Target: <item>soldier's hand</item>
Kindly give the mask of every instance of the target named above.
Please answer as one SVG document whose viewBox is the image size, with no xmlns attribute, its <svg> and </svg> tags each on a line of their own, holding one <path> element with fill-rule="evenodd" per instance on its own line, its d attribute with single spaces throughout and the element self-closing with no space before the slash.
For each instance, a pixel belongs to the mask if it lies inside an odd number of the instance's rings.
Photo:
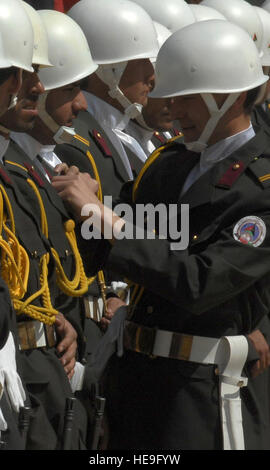
<svg viewBox="0 0 270 470">
<path fill-rule="evenodd" d="M 268 368 L 270 364 L 270 349 L 268 344 L 263 334 L 258 330 L 254 330 L 251 334 L 247 335 L 253 346 L 258 354 L 260 358 L 251 368 L 251 375 L 253 378 L 258 376 Z"/>
<path fill-rule="evenodd" d="M 60 312 L 56 317 L 55 326 L 57 335 L 59 336 L 60 340 L 57 346 L 57 351 L 60 356 L 60 360 L 69 379 L 71 379 L 74 373 L 74 369 L 76 361 L 77 341 L 77 334 L 74 328 L 64 316 Z"/>
<path fill-rule="evenodd" d="M 71 170 L 65 175 L 56 176 L 52 178 L 52 185 L 56 190 L 61 198 L 70 205 L 75 214 L 79 218 L 81 215 L 81 210 L 84 205 L 89 204 L 96 204 L 98 207 L 100 203 L 96 195 L 98 191 L 99 187 L 98 182 L 90 177 L 89 173 L 75 173 L 74 166 L 73 170 Z"/>
<path fill-rule="evenodd" d="M 124 301 L 117 297 L 110 297 L 106 302 L 106 309 L 105 313 L 101 319 L 100 324 L 102 330 L 106 330 L 108 327 L 112 318 L 115 313 L 121 306 L 125 306 L 126 304 Z"/>
<path fill-rule="evenodd" d="M 64 175 L 69 174 L 69 175 L 73 174 L 75 175 L 79 173 L 79 168 L 72 165 L 70 168 L 66 163 L 62 163 L 57 165 L 56 165 L 54 169 L 58 174 L 59 175 Z"/>
</svg>

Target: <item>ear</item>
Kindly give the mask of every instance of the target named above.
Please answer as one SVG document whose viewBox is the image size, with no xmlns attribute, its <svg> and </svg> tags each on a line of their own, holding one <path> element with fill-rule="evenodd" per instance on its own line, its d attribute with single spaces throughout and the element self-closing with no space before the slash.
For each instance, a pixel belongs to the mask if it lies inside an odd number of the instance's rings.
<svg viewBox="0 0 270 470">
<path fill-rule="evenodd" d="M 22 69 L 17 69 L 16 73 L 13 74 L 9 77 L 8 90 L 7 90 L 9 94 L 13 95 L 17 95 L 21 87 L 22 83 Z"/>
</svg>

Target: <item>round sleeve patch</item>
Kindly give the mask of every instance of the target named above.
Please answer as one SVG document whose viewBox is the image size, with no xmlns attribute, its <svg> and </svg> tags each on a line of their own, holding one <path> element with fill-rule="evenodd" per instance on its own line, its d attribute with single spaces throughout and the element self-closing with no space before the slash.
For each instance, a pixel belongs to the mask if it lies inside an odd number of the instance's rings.
<svg viewBox="0 0 270 470">
<path fill-rule="evenodd" d="M 266 227 L 264 221 L 260 218 L 256 216 L 248 216 L 239 220 L 233 229 L 233 233 L 234 239 L 244 244 L 252 245 L 256 247 L 260 246 L 263 242 L 265 238 L 266 234 Z"/>
</svg>

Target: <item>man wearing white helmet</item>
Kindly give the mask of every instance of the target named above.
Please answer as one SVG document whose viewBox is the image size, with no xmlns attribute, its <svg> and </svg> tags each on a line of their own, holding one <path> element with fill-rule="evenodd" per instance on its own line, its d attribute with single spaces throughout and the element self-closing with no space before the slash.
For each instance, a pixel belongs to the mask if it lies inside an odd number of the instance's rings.
<svg viewBox="0 0 270 470">
<path fill-rule="evenodd" d="M 83 355 L 84 342 L 81 327 L 82 323 L 79 300 L 63 294 L 58 284 L 57 272 L 52 264 L 52 270 L 49 265 L 54 238 L 51 234 L 47 234 L 40 218 L 39 205 L 35 207 L 36 197 L 29 199 L 27 190 L 23 194 L 25 180 L 32 182 L 32 188 L 42 183 L 35 167 L 25 153 L 21 165 L 17 164 L 16 154 L 20 153 L 20 148 L 12 139 L 5 155 L 5 166 L 2 170 L 2 175 L 10 175 L 6 179 L 12 181 L 12 186 L 7 186 L 6 190 L 15 218 L 16 235 L 29 254 L 29 275 L 26 294 L 22 305 L 16 296 L 12 298 L 16 311 L 21 313 L 18 322 L 21 356 L 25 381 L 34 410 L 27 438 L 27 449 L 53 449 L 68 445 L 63 440 L 63 429 L 66 400 L 73 397 L 70 382 L 74 372 L 76 358 L 81 359 Z M 35 47 L 31 51 L 30 72 L 23 72 L 23 81 L 16 105 L 1 117 L 2 131 L 8 139 L 9 130 L 31 130 L 38 113 L 37 108 L 38 97 L 44 90 L 37 73 L 38 67 L 52 67 L 48 55 L 48 48 L 46 30 L 39 14 L 30 6 L 23 4 L 33 26 Z M 84 408 L 80 403 L 75 402 L 71 448 L 77 449 L 85 446 L 87 419 Z M 64 219 L 72 236 L 72 224 L 67 214 Z M 70 245 L 66 239 L 59 249 L 70 250 Z M 61 259 L 69 259 L 69 250 L 63 258 L 63 252 L 60 253 Z M 54 191 L 54 198 L 58 200 L 62 208 L 61 201 Z M 64 221 L 55 220 L 56 227 Z M 35 69 L 32 73 L 32 61 Z M 21 172 L 15 172 L 19 167 Z"/>
<path fill-rule="evenodd" d="M 112 431 L 112 447 L 132 449 L 270 449 L 268 410 L 269 398 L 267 373 L 252 378 L 250 361 L 252 348 L 245 337 L 268 315 L 270 302 L 269 267 L 265 259 L 270 250 L 269 185 L 269 137 L 264 131 L 252 127 L 250 115 L 259 87 L 269 79 L 263 73 L 257 49 L 247 33 L 236 25 L 222 20 L 196 22 L 173 34 L 162 47 L 157 58 L 154 97 L 172 97 L 174 101 L 173 112 L 184 130 L 185 145 L 175 142 L 154 153 L 147 163 L 133 187 L 134 208 L 150 202 L 155 206 L 164 203 L 178 205 L 177 223 L 181 226 L 181 247 L 175 243 L 175 234 L 165 234 L 157 222 L 154 230 L 137 239 L 121 236 L 131 224 L 102 206 L 95 195 L 97 184 L 86 175 L 55 177 L 53 185 L 81 219 L 81 208 L 88 202 L 102 223 L 110 224 L 113 235 L 107 237 L 112 245 L 107 266 L 116 269 L 137 285 L 124 334 L 125 353 L 121 359 L 115 358 L 120 373 L 113 417 L 115 427 Z M 189 245 L 183 242 L 188 224 L 183 204 L 189 204 Z"/>
<path fill-rule="evenodd" d="M 128 0 L 113 0 L 109 2 L 102 0 L 98 2 L 94 0 L 82 0 L 74 5 L 68 13 L 82 28 L 87 38 L 94 61 L 99 65 L 97 72 L 90 76 L 85 88 L 85 94 L 88 105 L 89 132 L 94 136 L 95 120 L 102 129 L 100 143 L 102 148 L 102 138 L 109 139 L 115 148 L 113 156 L 113 162 L 115 169 L 111 175 L 110 181 L 104 183 L 112 187 L 131 179 L 139 171 L 146 159 L 146 155 L 138 142 L 126 132 L 125 128 L 130 120 L 141 114 L 142 107 L 147 104 L 147 96 L 152 87 L 153 69 L 150 59 L 156 57 L 158 50 L 156 34 L 153 22 L 143 8 Z M 80 116 L 76 125 L 80 134 Z M 112 194 L 112 188 L 109 192 L 104 194 Z M 106 151 L 103 147 L 104 156 L 106 156 Z M 109 22 L 107 27 L 103 21 Z M 102 23 L 103 27 L 98 26 Z"/>
</svg>

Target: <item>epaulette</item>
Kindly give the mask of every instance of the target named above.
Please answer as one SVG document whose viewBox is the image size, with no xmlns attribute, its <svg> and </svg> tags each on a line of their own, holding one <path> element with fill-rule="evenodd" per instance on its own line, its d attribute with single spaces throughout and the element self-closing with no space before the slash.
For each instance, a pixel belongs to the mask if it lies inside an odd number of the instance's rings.
<svg viewBox="0 0 270 470">
<path fill-rule="evenodd" d="M 249 170 L 253 173 L 261 185 L 265 188 L 266 188 L 270 186 L 270 158 L 267 156 L 262 156 L 258 157 L 255 157 L 252 162 L 249 166 Z"/>
<path fill-rule="evenodd" d="M 104 137 L 100 132 L 94 129 L 92 131 L 92 135 L 94 140 L 96 144 L 102 152 L 106 157 L 112 157 L 112 154 L 110 149 L 105 138 Z"/>
</svg>

